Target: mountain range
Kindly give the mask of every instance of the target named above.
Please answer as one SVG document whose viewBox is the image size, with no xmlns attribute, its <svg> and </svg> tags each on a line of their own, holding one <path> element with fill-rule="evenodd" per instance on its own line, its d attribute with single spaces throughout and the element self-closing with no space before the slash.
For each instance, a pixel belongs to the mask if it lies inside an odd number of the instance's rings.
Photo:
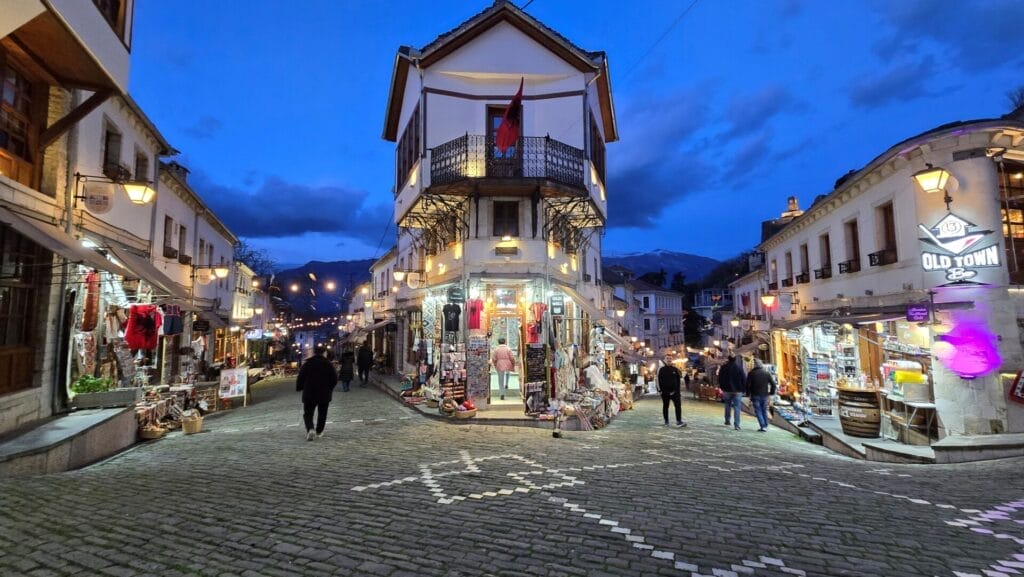
<svg viewBox="0 0 1024 577">
<path fill-rule="evenodd" d="M 282 288 L 283 296 L 297 311 L 309 311 L 311 305 L 316 312 L 323 314 L 333 314 L 345 309 L 352 290 L 360 284 L 370 279 L 369 269 L 376 259 L 345 261 L 311 261 L 305 264 L 278 271 L 275 275 L 275 283 Z M 707 257 L 659 249 L 653 252 L 603 256 L 603 266 L 620 265 L 632 270 L 637 277 L 649 272 L 666 271 L 666 282 L 670 283 L 675 273 L 682 273 L 688 282 L 694 282 L 704 277 L 721 262 Z M 334 290 L 327 290 L 327 282 L 334 282 Z M 291 291 L 292 284 L 298 285 L 299 291 Z M 310 272 L 316 277 L 316 282 L 309 279 Z M 309 292 L 310 287 L 314 289 L 315 295 Z"/>
</svg>

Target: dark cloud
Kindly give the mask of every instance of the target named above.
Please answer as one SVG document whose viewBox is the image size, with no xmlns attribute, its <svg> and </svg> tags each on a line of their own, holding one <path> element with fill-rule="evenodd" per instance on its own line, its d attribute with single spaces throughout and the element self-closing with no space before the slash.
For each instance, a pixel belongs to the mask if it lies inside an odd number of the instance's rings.
<svg viewBox="0 0 1024 577">
<path fill-rule="evenodd" d="M 618 114 L 621 141 L 609 147 L 608 193 L 609 197 L 609 227 L 653 228 L 667 207 L 687 196 L 704 188 L 716 171 L 702 159 L 701 132 L 707 128 L 710 113 L 706 104 L 712 100 L 713 87 L 705 84 L 666 95 L 654 96 L 648 93 L 623 103 Z"/>
<path fill-rule="evenodd" d="M 384 204 L 370 204 L 369 192 L 337 186 L 316 186 L 288 182 L 276 177 L 267 177 L 257 189 L 246 190 L 214 183 L 203 174 L 193 172 L 189 182 L 211 209 L 236 235 L 249 238 L 280 238 L 302 235 L 306 233 L 323 233 L 352 238 L 375 245 L 388 227 L 394 235 L 392 206 Z"/>
<path fill-rule="evenodd" d="M 758 132 L 774 117 L 786 112 L 793 112 L 805 110 L 806 106 L 793 97 L 785 87 L 776 84 L 768 85 L 753 93 L 735 96 L 731 101 L 724 115 L 724 119 L 730 126 L 722 138 L 732 138 Z"/>
<path fill-rule="evenodd" d="M 939 56 L 951 59 L 953 64 L 968 72 L 998 68 L 1010 63 L 1019 62 L 1024 51 L 1024 35 L 1020 34 L 1020 23 L 1024 18 L 1024 3 L 1017 0 L 958 0 L 954 1 L 905 0 L 898 2 L 887 1 L 876 3 L 876 9 L 891 26 L 891 37 L 878 43 L 883 55 L 888 47 L 914 47 L 916 41 L 926 41 L 938 47 L 944 53 Z"/>
<path fill-rule="evenodd" d="M 849 97 L 852 104 L 860 108 L 875 108 L 894 102 L 906 102 L 934 95 L 934 85 L 923 80 L 932 79 L 936 69 L 933 57 L 927 57 L 917 62 L 907 63 L 895 66 L 883 73 L 854 82 L 849 91 Z"/>
<path fill-rule="evenodd" d="M 732 159 L 732 166 L 730 170 L 722 175 L 726 183 L 733 184 L 740 182 L 749 182 L 752 175 L 756 174 L 760 168 L 770 160 L 774 155 L 771 151 L 772 134 L 770 130 L 764 130 L 759 133 L 743 141 L 738 147 Z"/>
<path fill-rule="evenodd" d="M 202 116 L 191 126 L 185 129 L 185 134 L 194 138 L 204 140 L 213 138 L 220 129 L 222 125 L 220 120 L 211 116 Z"/>
</svg>

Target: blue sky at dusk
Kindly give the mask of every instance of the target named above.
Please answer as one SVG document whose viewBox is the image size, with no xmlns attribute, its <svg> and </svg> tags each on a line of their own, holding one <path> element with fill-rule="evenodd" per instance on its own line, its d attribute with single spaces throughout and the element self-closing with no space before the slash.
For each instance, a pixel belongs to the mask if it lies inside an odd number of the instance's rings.
<svg viewBox="0 0 1024 577">
<path fill-rule="evenodd" d="M 1000 116 L 1009 110 L 1006 92 L 1024 83 L 1024 36 L 1016 29 L 1024 17 L 1024 3 L 1016 0 L 859 1 L 851 0 L 701 0 L 682 18 L 691 0 L 655 1 L 532 0 L 526 11 L 586 50 L 604 50 L 609 56 L 620 140 L 608 146 L 609 225 L 605 235 L 605 254 L 667 249 L 719 258 L 730 257 L 758 243 L 761 220 L 779 215 L 789 195 L 797 195 L 803 208 L 849 170 L 861 167 L 895 143 L 947 122 Z M 180 154 L 177 160 L 190 168 L 192 185 L 233 231 L 285 264 L 380 256 L 395 240 L 391 219 L 394 145 L 380 138 L 395 50 L 405 43 L 419 48 L 489 5 L 484 1 L 264 0 L 138 0 L 132 50 L 131 93 Z"/>
</svg>

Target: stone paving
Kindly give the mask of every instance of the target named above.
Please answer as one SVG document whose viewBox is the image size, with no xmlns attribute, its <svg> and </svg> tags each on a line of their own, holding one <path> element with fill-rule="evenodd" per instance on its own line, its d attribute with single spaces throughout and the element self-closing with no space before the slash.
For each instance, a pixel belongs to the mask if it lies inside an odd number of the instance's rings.
<svg viewBox="0 0 1024 577">
<path fill-rule="evenodd" d="M 301 430 L 299 400 L 291 381 L 273 380 L 256 386 L 254 405 L 208 418 L 200 435 L 173 434 L 77 472 L 0 481 L 0 576 L 107 575 L 311 576 L 318 575 L 426 576 L 612 576 L 663 575 L 732 577 L 844 575 L 990 577 L 1024 575 L 1024 459 L 945 466 L 882 465 L 840 457 L 777 429 L 759 434 L 751 418 L 738 433 L 721 425 L 721 405 L 684 401 L 687 429 L 660 427 L 660 400 L 643 400 L 603 430 L 552 437 L 550 430 L 486 425 L 455 426 L 426 419 L 371 388 L 336 393 L 325 438 L 307 443 Z"/>
</svg>

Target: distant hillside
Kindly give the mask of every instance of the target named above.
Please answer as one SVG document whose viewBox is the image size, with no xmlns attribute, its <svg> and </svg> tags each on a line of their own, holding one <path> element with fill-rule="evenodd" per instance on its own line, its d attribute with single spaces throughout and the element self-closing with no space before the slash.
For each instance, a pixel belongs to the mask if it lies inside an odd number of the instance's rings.
<svg viewBox="0 0 1024 577">
<path fill-rule="evenodd" d="M 375 262 L 374 258 L 364 260 L 323 262 L 319 261 L 312 261 L 298 267 L 282 270 L 276 273 L 275 284 L 282 288 L 283 298 L 292 304 L 295 310 L 301 312 L 308 312 L 311 305 L 318 314 L 333 314 L 345 308 L 352 290 L 358 285 L 370 279 L 370 266 Z M 298 283 L 302 289 L 297 293 L 293 293 L 290 288 L 293 283 Z M 335 287 L 334 292 L 326 290 L 327 282 L 333 282 Z M 316 276 L 316 283 L 311 282 L 308 275 L 311 271 Z M 309 292 L 310 286 L 316 290 L 315 300 Z"/>
<path fill-rule="evenodd" d="M 635 253 L 616 256 L 607 255 L 603 256 L 603 266 L 619 265 L 630 269 L 635 272 L 637 277 L 649 272 L 658 272 L 663 268 L 666 272 L 666 282 L 670 282 L 676 272 L 680 272 L 685 275 L 686 282 L 690 283 L 700 280 L 721 262 L 707 257 L 658 249 L 648 253 Z"/>
</svg>

